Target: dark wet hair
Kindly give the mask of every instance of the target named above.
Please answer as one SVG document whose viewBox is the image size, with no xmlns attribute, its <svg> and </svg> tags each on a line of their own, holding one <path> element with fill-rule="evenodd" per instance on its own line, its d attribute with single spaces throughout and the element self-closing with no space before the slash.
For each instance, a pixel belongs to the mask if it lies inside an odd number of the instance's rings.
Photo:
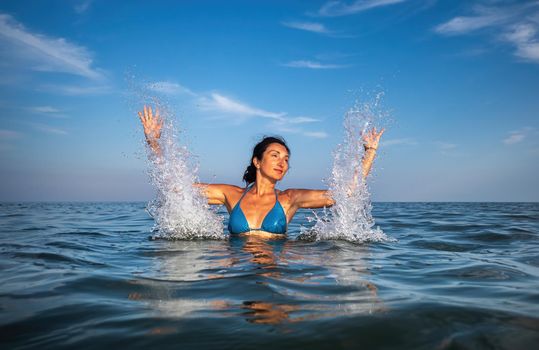
<svg viewBox="0 0 539 350">
<path fill-rule="evenodd" d="M 256 168 L 253 161 L 255 157 L 259 160 L 262 160 L 263 154 L 269 145 L 273 143 L 277 143 L 285 147 L 290 155 L 290 150 L 283 138 L 278 136 L 273 136 L 271 137 L 264 137 L 260 142 L 255 145 L 251 159 L 250 164 L 245 171 L 243 176 L 243 180 L 249 184 L 255 182 L 256 178 Z"/>
</svg>

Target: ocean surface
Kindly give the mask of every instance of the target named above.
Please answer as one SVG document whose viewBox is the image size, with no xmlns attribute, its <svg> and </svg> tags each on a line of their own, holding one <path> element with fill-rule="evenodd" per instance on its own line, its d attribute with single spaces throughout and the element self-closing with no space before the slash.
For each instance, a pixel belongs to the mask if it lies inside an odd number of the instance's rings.
<svg viewBox="0 0 539 350">
<path fill-rule="evenodd" d="M 350 349 L 536 349 L 539 343 L 539 203 L 372 203 L 375 222 L 394 242 L 356 244 L 344 241 L 306 241 L 297 239 L 301 226 L 313 226 L 306 218 L 311 211 L 300 211 L 289 227 L 289 238 L 285 240 L 266 240 L 251 238 L 187 241 L 151 240 L 154 221 L 145 210 L 146 203 L 0 203 L 0 348 L 5 349 L 120 349 Z"/>
</svg>

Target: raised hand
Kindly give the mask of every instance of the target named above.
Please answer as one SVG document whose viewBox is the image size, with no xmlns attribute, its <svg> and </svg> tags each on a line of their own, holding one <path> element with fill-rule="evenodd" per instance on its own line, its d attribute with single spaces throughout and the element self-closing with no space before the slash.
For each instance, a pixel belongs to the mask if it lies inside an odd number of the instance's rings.
<svg viewBox="0 0 539 350">
<path fill-rule="evenodd" d="M 364 147 L 366 151 L 369 150 L 377 150 L 379 142 L 380 139 L 385 130 L 385 128 L 384 128 L 380 131 L 378 133 L 375 126 L 374 128 L 366 132 L 362 137 L 363 143 L 364 141 Z"/>
<path fill-rule="evenodd" d="M 362 170 L 363 178 L 366 179 L 369 173 L 378 148 L 379 141 L 381 137 L 385 130 L 384 128 L 378 132 L 375 126 L 374 128 L 368 131 L 362 136 L 362 140 L 364 145 L 365 151 L 362 162 Z"/>
<path fill-rule="evenodd" d="M 149 143 L 157 142 L 161 136 L 161 132 L 163 121 L 159 114 L 157 107 L 154 115 L 151 106 L 144 105 L 143 112 L 137 112 L 143 125 L 144 131 L 146 138 Z"/>
</svg>

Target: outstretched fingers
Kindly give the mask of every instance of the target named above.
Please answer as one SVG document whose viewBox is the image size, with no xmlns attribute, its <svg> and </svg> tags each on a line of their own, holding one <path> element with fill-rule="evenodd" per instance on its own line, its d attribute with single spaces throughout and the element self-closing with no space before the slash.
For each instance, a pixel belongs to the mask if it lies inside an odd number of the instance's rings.
<svg viewBox="0 0 539 350">
<path fill-rule="evenodd" d="M 361 137 L 363 142 L 364 147 L 368 148 L 377 149 L 378 147 L 379 142 L 382 135 L 385 131 L 385 127 L 379 130 L 375 127 L 373 127 L 373 128 L 365 132 Z"/>
<path fill-rule="evenodd" d="M 158 126 L 161 126 L 162 124 L 162 118 L 160 117 L 160 113 L 158 108 L 156 107 L 154 116 L 155 122 Z"/>
<path fill-rule="evenodd" d="M 148 106 L 148 119 L 151 123 L 153 120 L 153 114 L 151 106 Z"/>
<path fill-rule="evenodd" d="M 366 142 L 367 142 L 371 141 L 376 134 L 376 128 L 374 128 L 366 132 L 362 135 L 362 139 Z"/>
<path fill-rule="evenodd" d="M 156 107 L 155 113 L 156 114 L 154 114 L 151 106 L 144 105 L 143 107 L 143 111 L 138 113 L 140 119 L 143 124 L 154 124 L 154 120 L 155 121 L 160 124 L 160 116 L 159 111 Z"/>
</svg>

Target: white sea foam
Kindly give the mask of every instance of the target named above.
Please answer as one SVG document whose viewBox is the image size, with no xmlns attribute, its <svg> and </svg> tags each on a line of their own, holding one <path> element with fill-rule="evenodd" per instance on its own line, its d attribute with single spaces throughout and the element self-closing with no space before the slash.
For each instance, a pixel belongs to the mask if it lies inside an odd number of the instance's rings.
<svg viewBox="0 0 539 350">
<path fill-rule="evenodd" d="M 160 106 L 160 111 L 164 121 L 160 143 L 162 154 L 159 158 L 148 148 L 150 162 L 149 173 L 150 180 L 157 192 L 156 198 L 148 204 L 148 211 L 155 220 L 154 230 L 156 233 L 155 238 L 174 239 L 226 239 L 223 228 L 223 218 L 210 208 L 205 197 L 201 194 L 201 189 L 192 185 L 198 182 L 198 167 L 187 147 L 178 143 L 179 133 L 172 122 L 172 115 L 167 110 L 165 106 Z"/>
<path fill-rule="evenodd" d="M 379 108 L 380 94 L 373 103 L 357 103 L 345 114 L 343 123 L 344 131 L 344 140 L 338 146 L 333 155 L 334 159 L 332 171 L 328 184 L 331 195 L 335 201 L 335 205 L 325 209 L 320 213 L 313 212 L 314 216 L 309 219 L 315 222 L 314 227 L 309 229 L 303 228 L 299 239 L 329 240 L 338 239 L 357 243 L 390 240 L 380 228 L 375 226 L 375 222 L 371 214 L 372 209 L 369 190 L 366 181 L 363 180 L 361 166 L 364 150 L 362 137 L 380 118 L 382 113 Z M 357 186 L 352 186 L 354 178 L 357 171 Z"/>
</svg>

